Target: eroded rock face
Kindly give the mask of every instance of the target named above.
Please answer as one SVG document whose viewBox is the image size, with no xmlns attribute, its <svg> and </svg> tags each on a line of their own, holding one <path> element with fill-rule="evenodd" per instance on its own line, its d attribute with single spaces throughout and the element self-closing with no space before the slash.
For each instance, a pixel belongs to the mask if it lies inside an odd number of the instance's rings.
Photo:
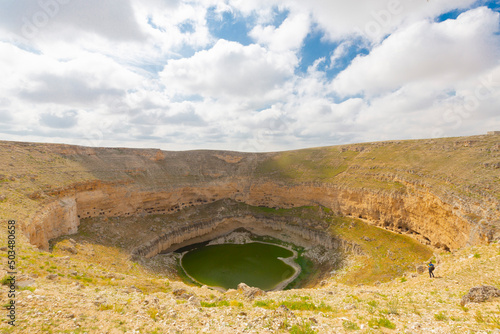
<svg viewBox="0 0 500 334">
<path fill-rule="evenodd" d="M 311 229 L 304 226 L 290 224 L 286 219 L 278 217 L 271 219 L 264 217 L 257 217 L 246 215 L 237 216 L 233 215 L 229 215 L 192 223 L 172 228 L 169 232 L 160 235 L 132 251 L 132 255 L 136 256 L 149 258 L 163 252 L 168 252 L 190 244 L 211 240 L 239 228 L 244 228 L 252 232 L 258 232 L 264 230 L 266 235 L 274 235 L 273 230 L 277 234 L 284 233 L 290 237 L 309 241 L 309 243 L 316 245 L 320 245 L 328 249 L 340 250 L 356 254 L 362 254 L 362 250 L 358 245 L 339 238 L 335 238 L 323 232 Z"/>
<path fill-rule="evenodd" d="M 77 214 L 77 207 L 75 197 L 62 197 L 41 208 L 36 214 L 34 218 L 28 226 L 24 230 L 31 243 L 43 249 L 48 249 L 48 241 L 59 236 L 73 234 L 78 231 L 79 221 Z"/>
<path fill-rule="evenodd" d="M 302 185 L 290 187 L 281 187 L 272 183 L 253 185 L 244 202 L 253 205 L 266 205 L 272 207 L 282 207 L 287 203 L 292 203 L 296 206 L 309 205 L 316 203 L 332 209 L 339 214 L 365 219 L 374 224 L 391 230 L 416 233 L 425 237 L 434 245 L 450 249 L 455 249 L 470 243 L 474 244 L 486 241 L 486 237 L 472 230 L 470 225 L 465 219 L 454 213 L 452 206 L 431 193 L 422 191 L 415 186 L 412 193 L 398 193 L 360 189 L 353 189 L 330 185 Z"/>
<path fill-rule="evenodd" d="M 128 216 L 142 214 L 166 214 L 178 211 L 187 206 L 196 206 L 226 198 L 238 200 L 254 206 L 282 207 L 289 208 L 293 206 L 320 205 L 330 208 L 337 214 L 363 218 L 374 224 L 391 230 L 415 233 L 422 236 L 422 241 L 448 249 L 455 249 L 463 246 L 487 241 L 487 237 L 480 230 L 475 229 L 448 204 L 429 193 L 424 193 L 416 191 L 412 194 L 397 194 L 378 191 L 358 189 L 348 189 L 332 185 L 312 185 L 308 184 L 283 187 L 271 182 L 253 184 L 247 188 L 247 182 L 235 182 L 196 187 L 185 187 L 173 189 L 169 191 L 142 191 L 134 185 L 116 185 L 98 182 L 93 184 L 70 190 L 73 194 L 61 191 L 62 198 L 49 204 L 41 210 L 27 227 L 26 232 L 31 242 L 44 250 L 48 248 L 48 240 L 62 235 L 76 233 L 80 218 L 106 216 L 111 217 Z"/>
<path fill-rule="evenodd" d="M 55 189 L 43 190 L 35 200 L 40 206 L 23 225 L 23 230 L 33 244 L 43 249 L 48 249 L 48 240 L 62 235 L 76 233 L 81 218 L 94 217 L 115 217 L 150 214 L 169 214 L 190 206 L 197 206 L 223 199 L 230 199 L 251 205 L 282 208 L 322 205 L 341 215 L 364 219 L 373 224 L 391 230 L 412 233 L 423 242 L 445 249 L 456 249 L 466 245 L 485 243 L 500 236 L 498 231 L 500 206 L 497 198 L 486 192 L 478 193 L 474 201 L 466 200 L 453 191 L 457 186 L 441 176 L 432 175 L 428 177 L 432 182 L 426 182 L 426 173 L 413 169 L 416 158 L 400 165 L 405 168 L 400 173 L 391 167 L 388 173 L 374 157 L 367 160 L 369 152 L 380 146 L 391 146 L 390 150 L 399 148 L 398 143 L 377 143 L 360 146 L 348 146 L 337 149 L 320 150 L 306 159 L 314 164 L 314 159 L 324 160 L 332 152 L 336 152 L 327 167 L 345 164 L 346 157 L 359 155 L 360 159 L 345 165 L 343 173 L 325 179 L 322 175 L 296 179 L 287 177 L 286 171 L 280 170 L 279 153 L 253 154 L 213 151 L 169 152 L 154 150 L 97 148 L 85 148 L 67 145 L 20 144 L 28 156 L 30 150 L 45 150 L 57 155 L 60 159 L 77 167 L 80 174 L 82 170 L 91 175 L 88 180 Z M 436 154 L 447 155 L 454 150 L 464 150 L 463 146 L 455 147 L 445 142 L 441 148 L 435 143 L 428 147 Z M 472 149 L 481 142 L 477 140 L 465 149 Z M 438 190 L 431 188 L 437 182 L 444 185 Z M 460 192 L 470 191 L 472 186 L 466 186 Z M 372 182 L 371 186 L 365 187 L 362 182 Z M 479 163 L 472 168 L 485 168 Z M 351 180 L 363 179 L 359 184 Z M 485 155 L 485 159 L 491 159 L 491 155 Z M 392 188 L 395 183 L 400 189 Z"/>
</svg>

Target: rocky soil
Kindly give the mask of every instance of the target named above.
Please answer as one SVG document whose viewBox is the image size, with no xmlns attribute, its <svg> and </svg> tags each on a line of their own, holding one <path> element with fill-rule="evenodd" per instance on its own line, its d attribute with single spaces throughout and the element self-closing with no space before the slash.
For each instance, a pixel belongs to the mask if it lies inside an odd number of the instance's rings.
<svg viewBox="0 0 500 334">
<path fill-rule="evenodd" d="M 402 277 L 386 283 L 370 285 L 346 286 L 338 281 L 347 272 L 340 272 L 317 288 L 249 294 L 241 290 L 231 290 L 225 293 L 203 287 L 199 288 L 149 274 L 138 268 L 125 269 L 129 264 L 125 256 L 113 255 L 116 271 L 110 269 L 98 250 L 89 245 L 75 244 L 75 250 L 97 260 L 94 265 L 68 250 L 60 250 L 52 254 L 29 249 L 24 250 L 26 263 L 35 257 L 53 269 L 54 274 L 42 276 L 22 269 L 17 297 L 17 326 L 13 328 L 5 323 L 5 314 L 0 328 L 3 333 L 304 333 L 500 333 L 500 298 L 495 297 L 480 303 L 469 302 L 462 306 L 460 301 L 470 288 L 481 285 L 500 287 L 500 244 L 464 248 L 452 253 L 440 253 L 435 255 L 437 266 L 434 279 L 429 279 L 427 272 L 409 271 Z M 6 304 L 7 286 L 0 286 L 0 302 Z"/>
<path fill-rule="evenodd" d="M 276 153 L 254 154 L 216 151 L 171 152 L 120 148 L 90 148 L 66 145 L 0 142 L 0 273 L 1 333 L 399 333 L 500 333 L 500 299 L 494 290 L 500 288 L 500 137 L 496 135 L 358 144 Z M 224 292 L 182 284 L 168 269 L 176 260 L 166 256 L 162 261 L 168 268 L 162 271 L 130 258 L 135 248 L 150 241 L 152 249 L 161 243 L 153 242 L 171 222 L 193 226 L 185 210 L 203 211 L 203 207 L 226 200 L 252 206 L 252 217 L 244 219 L 251 225 L 260 217 L 279 217 L 270 221 L 315 237 L 324 232 L 343 238 L 336 241 L 352 253 L 342 268 L 313 288 L 262 293 L 245 288 Z M 16 248 L 17 254 L 16 327 L 8 326 L 7 309 L 9 286 L 7 279 L 7 222 L 12 219 L 17 221 Z M 293 210 L 309 207 L 317 211 L 321 219 L 295 218 Z M 437 264 L 436 278 L 429 279 L 424 263 L 431 255 L 429 245 L 435 253 L 432 257 Z M 100 220 L 99 231 L 90 237 L 82 227 L 87 220 Z M 126 217 L 134 228 L 127 233 L 115 227 Z M 141 218 L 155 215 L 172 217 L 171 221 L 146 221 Z M 308 254 L 321 259 L 323 254 L 313 249 Z M 49 240 L 59 238 L 50 253 Z M 165 249 L 158 247 L 147 254 L 152 256 Z M 490 286 L 489 290 L 471 290 L 480 286 Z M 373 226 L 396 232 L 390 234 Z M 62 236 L 79 232 L 73 238 Z M 228 210 L 215 213 L 224 216 Z"/>
</svg>

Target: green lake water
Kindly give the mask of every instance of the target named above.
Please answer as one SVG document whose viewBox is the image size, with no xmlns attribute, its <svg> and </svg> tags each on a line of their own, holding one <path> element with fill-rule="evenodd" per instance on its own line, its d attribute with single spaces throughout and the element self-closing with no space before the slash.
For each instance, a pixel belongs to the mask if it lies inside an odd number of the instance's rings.
<svg viewBox="0 0 500 334">
<path fill-rule="evenodd" d="M 245 244 L 226 244 L 206 246 L 195 249 L 188 252 L 183 256 L 181 264 L 187 274 L 191 276 L 199 282 L 208 286 L 215 286 L 227 289 L 231 288 L 235 289 L 239 283 L 243 282 L 250 286 L 257 287 L 263 290 L 271 290 L 279 283 L 291 277 L 294 273 L 294 269 L 282 261 L 277 258 L 280 257 L 285 258 L 293 256 L 293 252 L 285 248 L 269 244 L 259 243 L 249 243 Z"/>
</svg>

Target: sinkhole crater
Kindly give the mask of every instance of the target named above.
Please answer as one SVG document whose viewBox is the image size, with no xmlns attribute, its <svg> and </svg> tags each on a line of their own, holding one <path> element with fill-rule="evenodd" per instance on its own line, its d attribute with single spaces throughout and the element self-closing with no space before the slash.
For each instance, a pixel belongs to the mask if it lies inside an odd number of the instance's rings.
<svg viewBox="0 0 500 334">
<path fill-rule="evenodd" d="M 297 253 L 284 247 L 262 242 L 251 242 L 243 244 L 233 244 L 203 245 L 184 253 L 180 261 L 181 267 L 189 277 L 201 284 L 220 289 L 236 289 L 239 283 L 245 283 L 250 286 L 257 287 L 263 290 L 272 290 L 284 288 L 301 272 L 300 267 L 294 263 L 293 259 L 297 257 Z"/>
</svg>

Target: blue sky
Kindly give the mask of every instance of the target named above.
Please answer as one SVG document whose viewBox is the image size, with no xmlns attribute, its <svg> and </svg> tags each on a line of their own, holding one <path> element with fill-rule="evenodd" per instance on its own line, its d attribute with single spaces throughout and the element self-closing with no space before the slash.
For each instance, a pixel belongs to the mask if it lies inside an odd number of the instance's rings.
<svg viewBox="0 0 500 334">
<path fill-rule="evenodd" d="M 249 151 L 272 151 L 370 141 L 472 135 L 500 129 L 500 5 L 497 1 L 453 0 L 428 1 L 390 0 L 329 1 L 267 0 L 242 1 L 236 0 L 115 0 L 111 1 L 87 0 L 7 0 L 0 3 L 0 76 L 7 79 L 0 83 L 0 140 L 55 142 L 92 146 L 154 147 L 167 150 L 214 149 Z"/>
</svg>

